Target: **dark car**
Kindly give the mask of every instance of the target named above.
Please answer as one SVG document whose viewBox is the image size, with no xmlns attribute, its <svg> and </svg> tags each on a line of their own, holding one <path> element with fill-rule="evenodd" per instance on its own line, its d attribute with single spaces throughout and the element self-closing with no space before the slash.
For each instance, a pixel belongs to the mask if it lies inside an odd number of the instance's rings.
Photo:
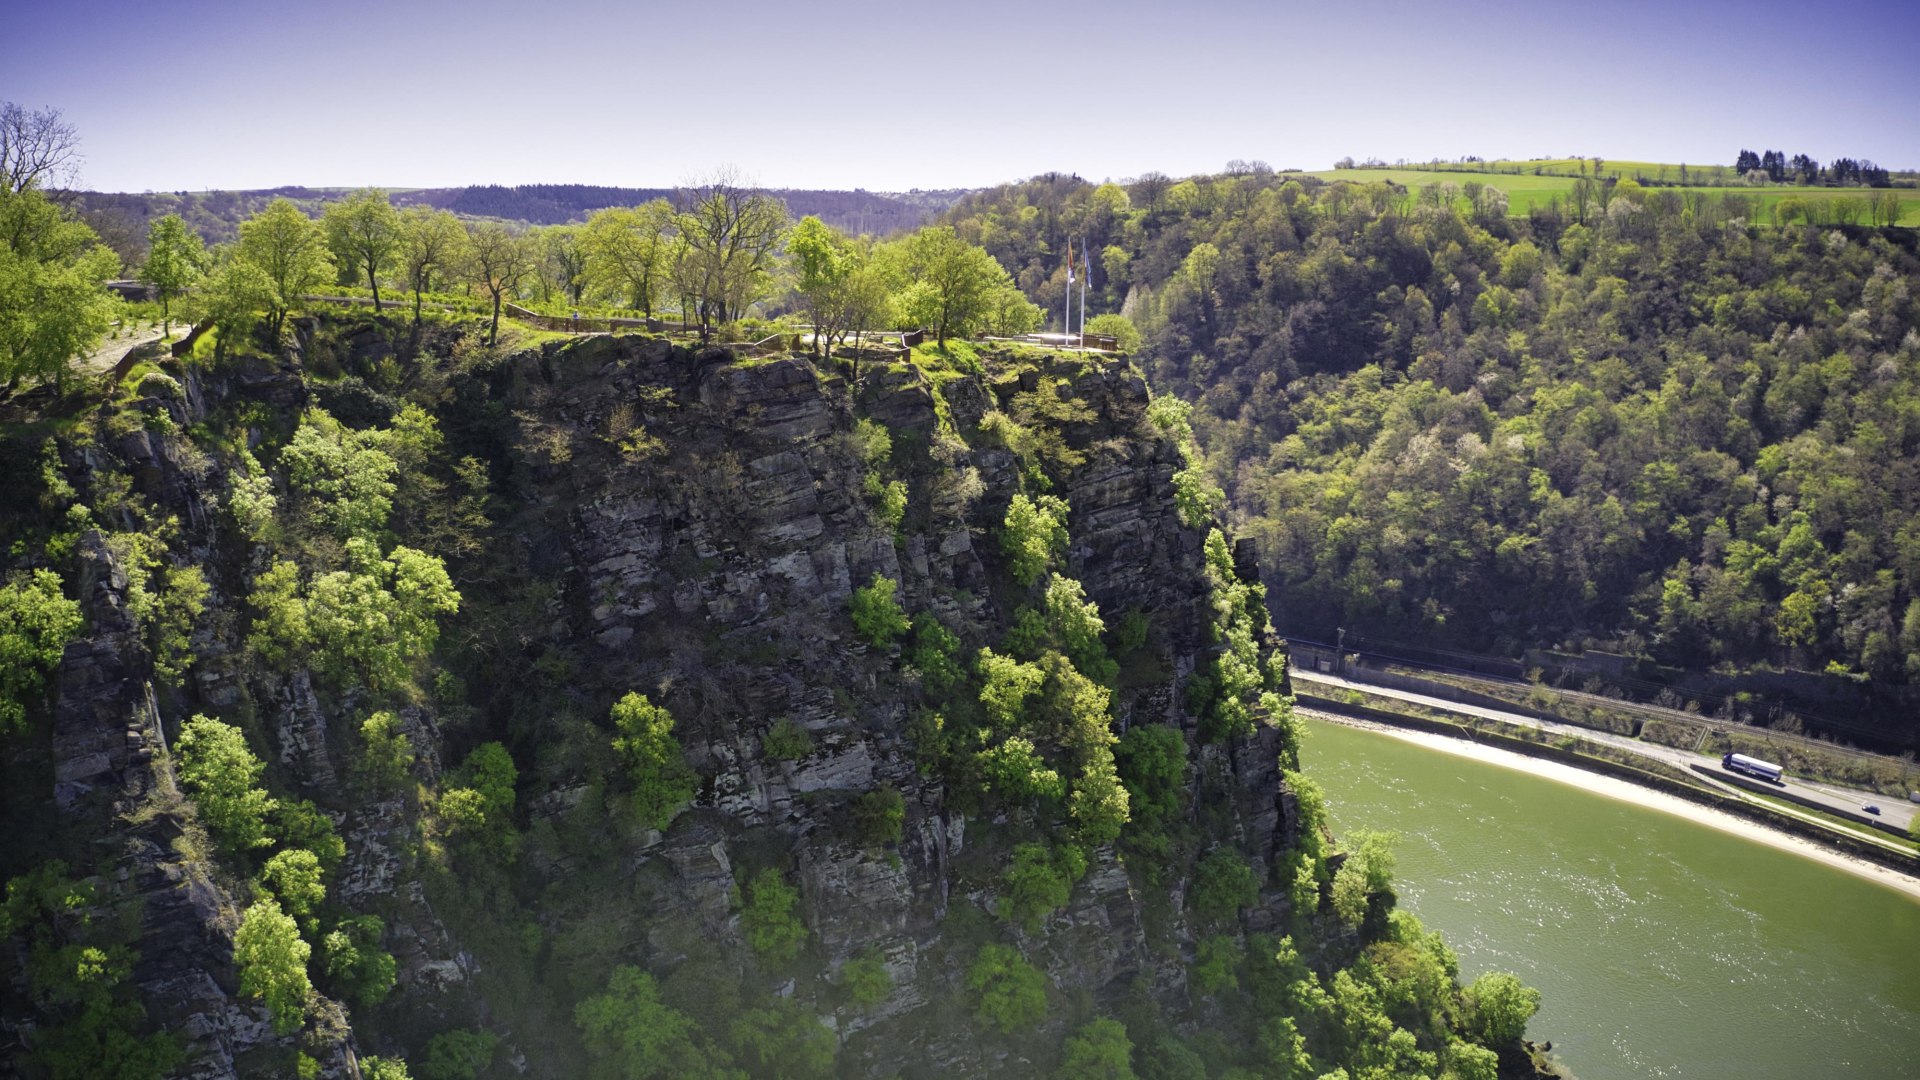
<svg viewBox="0 0 1920 1080">
<path fill-rule="evenodd" d="M 1862 808 L 1865 812 L 1876 816 L 1881 814 L 1881 809 L 1878 805 L 1870 804 L 1865 804 Z"/>
</svg>

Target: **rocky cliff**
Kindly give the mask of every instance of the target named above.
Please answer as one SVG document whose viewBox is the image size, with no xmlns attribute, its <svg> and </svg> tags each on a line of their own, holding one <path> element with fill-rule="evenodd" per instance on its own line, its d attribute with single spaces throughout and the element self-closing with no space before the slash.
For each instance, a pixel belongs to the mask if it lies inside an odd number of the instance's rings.
<svg viewBox="0 0 1920 1080">
<path fill-rule="evenodd" d="M 1266 636 L 1253 573 L 1177 495 L 1180 425 L 1156 421 L 1146 383 L 1124 360 L 1038 354 L 841 363 L 796 356 L 750 359 L 623 335 L 493 351 L 447 331 L 415 350 L 381 322 L 307 321 L 289 354 L 139 376 L 45 458 L 71 497 L 46 499 L 38 520 L 52 559 L 66 549 L 88 626 L 60 660 L 42 733 L 52 752 L 11 766 L 59 809 L 44 845 L 116 911 L 146 1027 L 176 1035 L 180 1076 L 363 1075 L 405 1057 L 418 1075 L 693 1075 L 693 1057 L 714 1075 L 990 1076 L 1050 1073 L 1102 1017 L 1122 1017 L 1143 1067 L 1222 1024 L 1217 977 L 1193 986 L 1195 964 L 1294 932 L 1309 961 L 1331 970 L 1383 927 L 1388 895 L 1358 931 L 1317 910 L 1337 861 L 1281 776 L 1291 753 L 1282 658 Z M 314 984 L 289 1031 L 235 968 L 234 933 L 264 898 L 294 896 L 264 863 L 299 833 L 321 856 L 326 900 L 303 925 Z M 182 786 L 177 740 L 195 715 L 241 731 L 278 810 L 272 846 L 232 851 L 199 781 Z M 443 564 L 460 601 L 394 683 L 329 635 L 331 612 L 385 596 L 367 640 L 401 654 L 414 629 L 403 551 Z M 1015 571 L 1010 506 L 1061 506 L 1066 533 L 1038 579 Z M 635 691 L 671 718 L 672 761 L 645 763 L 614 702 Z M 1033 679 L 1011 735 L 985 717 L 994 655 Z M 375 951 L 394 957 L 390 991 L 370 992 L 342 943 L 377 915 Z M 353 536 L 332 526 L 368 475 L 388 476 L 378 527 Z M 1101 836 L 1081 816 L 1119 742 L 1120 826 Z M 8 1006 L 15 1068 L 30 1070 L 39 1026 L 24 973 Z M 850 615 L 885 582 L 912 630 L 874 634 Z M 1033 752 L 1030 793 L 992 771 L 1017 741 Z M 296 636 L 269 595 L 283 564 L 302 627 Z M 689 793 L 657 814 L 635 809 L 685 771 Z M 596 1018 L 605 1015 L 659 1020 L 650 1037 Z M 1160 775 L 1145 765 L 1146 746 L 1174 747 Z M 1073 643 L 1059 618 L 1100 635 Z M 385 781 L 376 758 L 404 746 Z"/>
</svg>

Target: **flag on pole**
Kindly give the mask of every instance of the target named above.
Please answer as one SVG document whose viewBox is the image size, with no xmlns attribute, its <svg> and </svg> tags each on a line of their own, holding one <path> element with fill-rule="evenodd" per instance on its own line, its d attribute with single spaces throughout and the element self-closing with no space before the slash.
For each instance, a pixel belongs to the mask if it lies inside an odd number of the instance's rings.
<svg viewBox="0 0 1920 1080">
<path fill-rule="evenodd" d="M 1066 263 L 1067 269 L 1067 280 L 1070 285 L 1074 280 L 1074 261 L 1070 237 L 1067 241 Z"/>
</svg>

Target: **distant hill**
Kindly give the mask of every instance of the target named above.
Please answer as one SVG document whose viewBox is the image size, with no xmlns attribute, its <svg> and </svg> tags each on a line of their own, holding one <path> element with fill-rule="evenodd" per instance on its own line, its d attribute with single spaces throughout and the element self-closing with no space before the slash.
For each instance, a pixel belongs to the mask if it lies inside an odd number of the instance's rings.
<svg viewBox="0 0 1920 1080">
<path fill-rule="evenodd" d="M 673 198 L 675 188 L 627 188 L 570 184 L 537 184 L 508 187 L 488 185 L 394 193 L 393 200 L 397 205 L 425 203 L 464 215 L 548 224 L 582 220 L 592 211 L 612 206 L 631 206 L 658 198 Z M 774 189 L 796 218 L 810 214 L 850 233 L 880 235 L 915 228 L 960 199 L 966 192 L 961 190 L 879 193 L 864 191 Z"/>
<path fill-rule="evenodd" d="M 234 240 L 238 224 L 278 197 L 289 198 L 311 214 L 320 214 L 327 202 L 343 197 L 352 189 L 287 186 L 269 189 L 235 191 L 116 193 L 84 192 L 75 195 L 75 206 L 130 266 L 142 260 L 148 220 L 176 212 L 211 245 Z M 539 184 L 514 186 L 480 185 L 452 188 L 390 189 L 390 200 L 400 206 L 423 204 L 448 209 L 459 215 L 547 225 L 583 220 L 592 211 L 611 206 L 628 206 L 675 194 L 672 188 L 630 188 L 569 184 Z M 795 218 L 811 214 L 849 233 L 880 236 L 917 227 L 954 204 L 967 193 L 964 189 L 889 193 L 863 191 L 776 189 Z"/>
</svg>

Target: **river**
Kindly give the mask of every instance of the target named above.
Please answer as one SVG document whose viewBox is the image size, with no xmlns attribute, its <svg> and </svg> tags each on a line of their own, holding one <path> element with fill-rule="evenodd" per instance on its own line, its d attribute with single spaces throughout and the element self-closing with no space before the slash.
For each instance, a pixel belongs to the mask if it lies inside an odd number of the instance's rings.
<svg viewBox="0 0 1920 1080">
<path fill-rule="evenodd" d="M 1443 934 L 1460 956 L 1463 982 L 1489 970 L 1511 970 L 1544 994 L 1529 1037 L 1553 1040 L 1555 1055 L 1581 1080 L 1855 1077 L 1879 1080 L 1920 1077 L 1920 902 L 1890 888 L 1777 849 L 1519 771 L 1429 750 L 1380 733 L 1311 720 L 1302 763 L 1325 789 L 1336 829 L 1375 828 L 1399 832 L 1395 878 L 1400 904 Z"/>
</svg>

